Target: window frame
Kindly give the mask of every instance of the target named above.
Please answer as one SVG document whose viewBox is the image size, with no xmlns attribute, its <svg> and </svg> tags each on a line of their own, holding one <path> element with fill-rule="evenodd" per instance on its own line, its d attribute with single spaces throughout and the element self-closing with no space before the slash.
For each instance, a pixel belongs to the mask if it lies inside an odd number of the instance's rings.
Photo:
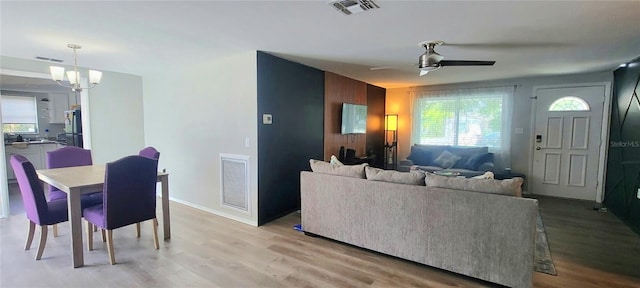
<svg viewBox="0 0 640 288">
<path fill-rule="evenodd" d="M 14 98 L 28 98 L 32 100 L 33 106 L 33 115 L 28 115 L 33 117 L 33 122 L 15 123 L 11 122 L 7 122 L 5 117 L 7 113 L 2 113 L 2 126 L 0 129 L 2 129 L 2 133 L 17 134 L 31 135 L 35 135 L 39 134 L 39 126 L 38 103 L 37 96 L 33 95 L 21 94 L 2 94 L 0 97 L 0 106 L 5 107 L 6 104 L 7 99 Z M 17 131 L 5 131 L 5 125 L 11 125 L 22 124 L 33 125 L 33 131 L 23 131 L 25 130 Z M 2 102 L 5 103 L 3 106 Z"/>
<path fill-rule="evenodd" d="M 481 99 L 487 101 L 493 101 L 498 100 L 500 104 L 499 118 L 497 120 L 500 124 L 500 128 L 498 132 L 500 136 L 497 142 L 497 146 L 490 146 L 486 144 L 468 145 L 463 146 L 476 147 L 484 147 L 486 146 L 493 149 L 501 149 L 503 145 L 502 141 L 503 135 L 505 132 L 502 124 L 504 121 L 505 113 L 504 108 L 505 104 L 504 95 L 491 95 L 489 93 L 481 95 L 455 95 L 444 97 L 440 96 L 430 97 L 422 97 L 416 100 L 416 104 L 420 106 L 423 101 L 435 103 L 440 101 L 445 102 L 455 102 L 447 108 L 453 108 L 452 113 L 453 130 L 449 131 L 453 133 L 452 137 L 443 137 L 445 141 L 450 140 L 453 142 L 449 143 L 427 143 L 423 142 L 422 133 L 418 132 L 422 123 L 422 117 L 418 110 L 423 111 L 419 106 L 415 112 L 419 123 L 416 127 L 416 134 L 413 141 L 417 144 L 436 145 L 442 145 L 461 146 L 461 132 L 461 125 L 468 125 L 462 122 L 468 122 L 470 119 L 462 119 L 461 114 L 464 108 L 461 102 L 476 99 Z M 488 135 L 496 132 L 492 131 L 481 135 Z"/>
</svg>

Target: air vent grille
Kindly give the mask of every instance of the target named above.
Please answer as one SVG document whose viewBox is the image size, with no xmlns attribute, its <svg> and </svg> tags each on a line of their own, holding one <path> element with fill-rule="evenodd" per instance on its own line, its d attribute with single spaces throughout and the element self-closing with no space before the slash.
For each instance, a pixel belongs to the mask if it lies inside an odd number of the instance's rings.
<svg viewBox="0 0 640 288">
<path fill-rule="evenodd" d="M 340 0 L 336 1 L 331 1 L 329 4 L 331 5 L 339 11 L 347 15 L 355 14 L 369 10 L 374 9 L 380 8 L 374 1 L 370 0 Z"/>
<path fill-rule="evenodd" d="M 221 204 L 227 207 L 236 209 L 248 213 L 250 212 L 249 193 L 249 179 L 248 175 L 249 171 L 249 157 L 244 155 L 220 154 L 221 182 Z"/>
<path fill-rule="evenodd" d="M 63 60 L 51 58 L 44 57 L 40 56 L 36 56 L 35 59 L 48 61 L 61 63 L 62 61 L 63 63 Z"/>
</svg>

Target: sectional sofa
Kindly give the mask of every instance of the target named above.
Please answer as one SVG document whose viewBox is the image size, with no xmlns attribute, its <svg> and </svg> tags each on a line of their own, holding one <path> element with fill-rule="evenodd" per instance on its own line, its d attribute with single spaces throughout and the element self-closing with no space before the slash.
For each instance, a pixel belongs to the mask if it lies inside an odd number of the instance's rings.
<svg viewBox="0 0 640 288">
<path fill-rule="evenodd" d="M 538 212 L 537 200 L 499 194 L 518 195 L 513 182 L 519 179 L 491 182 L 474 182 L 470 179 L 451 178 L 422 174 L 418 171 L 408 172 L 386 171 L 362 165 L 337 167 L 325 162 L 311 162 L 313 172 L 301 171 L 301 205 L 302 227 L 306 234 L 321 236 L 375 251 L 510 287 L 532 287 L 535 223 Z M 460 188 L 483 190 L 483 192 L 461 190 Z M 468 183 L 491 183 L 486 186 Z M 452 185 L 456 188 L 438 187 Z"/>
<path fill-rule="evenodd" d="M 474 147 L 441 145 L 430 145 L 414 144 L 411 148 L 410 154 L 407 158 L 400 161 L 398 167 L 398 171 L 410 171 L 412 167 L 425 171 L 431 172 L 443 170 L 457 172 L 465 176 L 473 176 L 482 174 L 487 171 L 494 171 L 494 154 L 489 152 L 487 147 Z"/>
</svg>

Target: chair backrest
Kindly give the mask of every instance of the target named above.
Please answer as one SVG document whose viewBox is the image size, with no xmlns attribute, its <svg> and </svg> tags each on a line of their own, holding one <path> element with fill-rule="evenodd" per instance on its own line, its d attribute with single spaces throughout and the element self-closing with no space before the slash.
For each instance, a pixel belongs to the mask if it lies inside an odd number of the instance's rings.
<svg viewBox="0 0 640 288">
<path fill-rule="evenodd" d="M 106 164 L 105 178 L 105 182 L 103 190 L 103 210 L 106 229 L 115 229 L 124 226 L 155 218 L 156 206 L 157 160 L 152 159 L 145 157 L 136 155 L 125 157 L 113 162 Z"/>
<path fill-rule="evenodd" d="M 48 151 L 46 157 L 46 165 L 47 169 L 80 166 L 92 165 L 92 161 L 91 150 L 84 149 L 79 147 L 71 146 L 67 146 L 53 151 Z M 58 189 L 50 185 L 49 190 L 50 192 Z"/>
<path fill-rule="evenodd" d="M 142 156 L 149 158 L 156 159 L 154 160 L 159 160 L 160 154 L 154 147 L 150 146 L 139 151 L 139 155 Z"/>
<path fill-rule="evenodd" d="M 10 164 L 16 177 L 23 200 L 24 209 L 29 220 L 39 225 L 45 220 L 41 218 L 45 216 L 48 208 L 42 185 L 38 178 L 33 164 L 24 156 L 15 154 L 10 157 Z"/>
</svg>

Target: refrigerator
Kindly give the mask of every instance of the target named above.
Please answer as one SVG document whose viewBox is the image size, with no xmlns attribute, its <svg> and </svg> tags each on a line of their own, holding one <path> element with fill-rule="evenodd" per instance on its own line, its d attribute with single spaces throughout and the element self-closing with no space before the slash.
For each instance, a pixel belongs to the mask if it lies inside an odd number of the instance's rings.
<svg viewBox="0 0 640 288">
<path fill-rule="evenodd" d="M 65 129 L 64 127 L 66 141 L 66 145 L 69 146 L 83 147 L 82 130 L 81 110 L 77 109 L 78 110 L 71 110 L 65 111 Z"/>
</svg>

